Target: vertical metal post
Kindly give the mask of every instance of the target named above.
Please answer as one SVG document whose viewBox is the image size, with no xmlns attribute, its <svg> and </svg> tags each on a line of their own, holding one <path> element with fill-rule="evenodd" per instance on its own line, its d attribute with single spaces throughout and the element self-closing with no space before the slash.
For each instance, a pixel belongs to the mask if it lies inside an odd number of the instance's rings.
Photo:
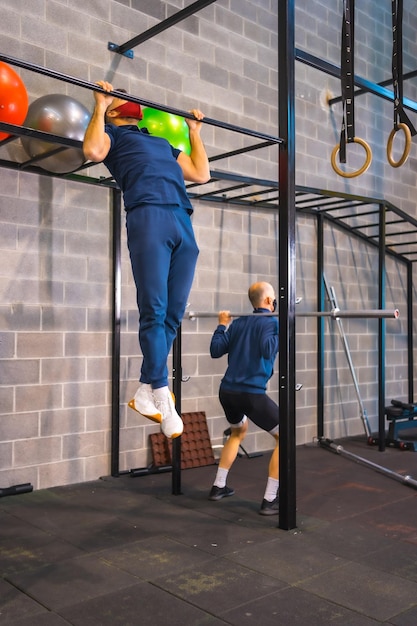
<svg viewBox="0 0 417 626">
<path fill-rule="evenodd" d="M 413 321 L 413 270 L 414 264 L 408 261 L 407 266 L 407 333 L 408 343 L 407 341 L 408 349 L 408 401 L 413 404 L 414 400 L 414 363 L 413 340 L 414 336 L 413 329 L 414 324 Z"/>
<path fill-rule="evenodd" d="M 319 316 L 317 319 L 317 436 L 320 440 L 324 435 L 324 342 L 324 328 L 325 318 Z M 317 297 L 318 311 L 325 311 L 325 306 L 324 266 L 324 224 L 323 217 L 319 214 L 317 217 Z"/>
<path fill-rule="evenodd" d="M 296 526 L 295 424 L 295 252 L 295 112 L 294 63 L 295 59 L 294 36 L 294 0 L 278 0 L 278 39 L 279 135 L 284 141 L 279 148 L 279 284 L 278 291 L 280 328 L 279 375 L 280 438 L 280 497 L 279 528 L 289 530 Z"/>
<path fill-rule="evenodd" d="M 177 412 L 181 415 L 181 395 L 182 373 L 182 364 L 181 360 L 182 344 L 182 328 L 179 326 L 176 337 L 173 344 L 172 354 L 173 364 L 173 392 L 175 396 L 175 404 Z M 181 495 L 181 437 L 178 437 L 172 440 L 172 495 Z"/>
<path fill-rule="evenodd" d="M 121 204 L 121 190 L 113 188 L 111 193 L 112 203 L 112 276 L 113 298 L 112 325 L 112 362 L 111 367 L 112 371 L 111 386 L 111 475 L 115 477 L 119 476 L 119 454 L 120 432 L 120 340 L 121 318 Z"/>
<path fill-rule="evenodd" d="M 385 368 L 386 322 L 384 318 L 379 318 L 378 323 L 378 420 L 378 447 L 379 451 L 385 451 Z M 380 309 L 385 308 L 385 303 L 386 299 L 385 295 L 386 277 L 385 254 L 386 222 L 386 206 L 380 203 L 379 210 L 379 259 L 378 282 L 378 305 Z"/>
</svg>

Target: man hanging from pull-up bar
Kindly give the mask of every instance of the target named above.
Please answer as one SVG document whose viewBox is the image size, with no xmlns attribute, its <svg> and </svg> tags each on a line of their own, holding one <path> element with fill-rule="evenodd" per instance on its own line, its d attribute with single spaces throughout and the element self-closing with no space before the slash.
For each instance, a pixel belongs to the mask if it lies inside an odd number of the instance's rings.
<svg viewBox="0 0 417 626">
<path fill-rule="evenodd" d="M 276 441 L 269 464 L 267 484 L 259 513 L 263 515 L 279 514 L 278 492 L 279 452 L 278 446 L 279 428 L 279 407 L 266 393 L 267 384 L 273 373 L 274 362 L 279 349 L 278 318 L 258 314 L 275 312 L 277 303 L 273 286 L 266 282 L 256 282 L 249 288 L 248 296 L 254 310 L 253 315 L 240 317 L 231 322 L 230 311 L 219 311 L 219 323 L 211 339 L 210 354 L 215 359 L 228 353 L 228 367 L 220 385 L 219 396 L 231 433 L 223 447 L 215 480 L 208 499 L 216 501 L 235 494 L 234 490 L 226 485 L 228 473 L 237 455 L 239 448 L 247 433 L 248 426 L 247 417 L 260 428 L 270 433 Z"/>
<path fill-rule="evenodd" d="M 190 217 L 193 211 L 183 180 L 201 183 L 208 182 L 210 175 L 208 159 L 200 136 L 202 113 L 196 109 L 192 110 L 193 119 L 186 118 L 191 148 L 190 156 L 172 146 L 166 140 L 150 134 L 147 129 L 139 128 L 137 122 L 142 118 L 141 105 L 104 93 L 113 91 L 112 85 L 105 81 L 97 81 L 103 91 L 94 91 L 95 108 L 85 135 L 83 146 L 85 157 L 94 162 L 103 162 L 112 174 L 123 193 L 130 258 L 136 287 L 139 313 L 139 338 L 143 359 L 138 390 L 129 404 L 131 408 L 161 425 L 161 430 L 169 439 L 182 435 L 183 423 L 176 410 L 168 385 L 167 359 L 178 328 L 183 317 L 192 283 L 198 252 Z"/>
</svg>

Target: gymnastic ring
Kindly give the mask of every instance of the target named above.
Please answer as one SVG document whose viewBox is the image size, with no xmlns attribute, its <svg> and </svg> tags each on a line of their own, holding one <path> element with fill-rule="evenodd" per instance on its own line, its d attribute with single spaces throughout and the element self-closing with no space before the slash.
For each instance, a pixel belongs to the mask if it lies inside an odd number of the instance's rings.
<svg viewBox="0 0 417 626">
<path fill-rule="evenodd" d="M 405 163 L 409 155 L 411 147 L 411 132 L 407 124 L 403 123 L 399 123 L 396 128 L 394 127 L 390 133 L 387 144 L 387 159 L 390 165 L 395 168 L 399 167 Z M 398 130 L 403 130 L 405 137 L 405 144 L 404 151 L 401 157 L 398 161 L 394 161 L 392 154 L 392 147 L 394 138 Z"/>
<path fill-rule="evenodd" d="M 345 172 L 339 168 L 336 162 L 336 157 L 340 150 L 340 144 L 337 144 L 334 148 L 331 155 L 331 164 L 335 172 L 339 175 L 345 178 L 351 178 L 356 177 L 366 172 L 370 165 L 372 161 L 372 152 L 370 147 L 368 143 L 362 139 L 355 137 L 353 140 L 354 143 L 358 143 L 364 148 L 366 153 L 366 157 L 365 162 L 362 167 L 355 171 L 351 172 Z"/>
</svg>

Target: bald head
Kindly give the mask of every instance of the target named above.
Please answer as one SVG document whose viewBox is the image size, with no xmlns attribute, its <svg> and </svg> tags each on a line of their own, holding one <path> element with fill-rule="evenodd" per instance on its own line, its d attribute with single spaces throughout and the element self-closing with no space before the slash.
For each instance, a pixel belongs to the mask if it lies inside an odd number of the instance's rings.
<svg viewBox="0 0 417 626">
<path fill-rule="evenodd" d="M 274 289 L 270 283 L 261 281 L 255 283 L 251 285 L 248 291 L 248 296 L 251 303 L 254 309 L 259 308 L 271 308 L 275 299 L 275 293 Z"/>
</svg>

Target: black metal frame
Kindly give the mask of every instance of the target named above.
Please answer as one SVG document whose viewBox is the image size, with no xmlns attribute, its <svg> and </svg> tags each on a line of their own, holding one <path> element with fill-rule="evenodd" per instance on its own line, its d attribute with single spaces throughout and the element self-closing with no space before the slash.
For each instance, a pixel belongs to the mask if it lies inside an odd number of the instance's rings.
<svg viewBox="0 0 417 626">
<path fill-rule="evenodd" d="M 413 397 L 413 377 L 412 334 L 413 330 L 412 275 L 413 263 L 417 261 L 417 243 L 403 240 L 404 233 L 395 228 L 388 233 L 387 226 L 410 224 L 412 228 L 407 234 L 417 233 L 417 221 L 393 205 L 382 200 L 304 187 L 295 186 L 294 69 L 294 61 L 298 60 L 335 77 L 340 77 L 340 68 L 294 48 L 294 0 L 279 0 L 279 121 L 281 137 L 275 137 L 206 118 L 204 122 L 228 130 L 262 139 L 261 143 L 211 157 L 212 162 L 274 145 L 279 145 L 279 169 L 280 191 L 277 181 L 266 180 L 220 171 L 211 171 L 211 181 L 200 192 L 197 184 L 188 185 L 187 189 L 191 199 L 242 207 L 279 210 L 280 220 L 279 233 L 280 263 L 278 268 L 281 330 L 280 371 L 279 401 L 282 411 L 289 419 L 281 428 L 281 490 L 280 527 L 286 529 L 295 528 L 295 331 L 294 307 L 295 299 L 295 212 L 315 215 L 318 226 L 318 244 L 317 259 L 320 278 L 323 270 L 323 230 L 325 221 L 379 248 L 379 303 L 382 309 L 385 271 L 384 265 L 385 253 L 407 264 L 409 399 Z M 121 266 L 120 229 L 121 195 L 113 179 L 80 174 L 81 170 L 94 167 L 89 162 L 70 174 L 53 174 L 36 166 L 39 158 L 20 163 L 0 159 L 1 167 L 105 187 L 112 190 L 113 216 L 113 284 L 114 290 L 112 335 L 112 475 L 119 475 L 120 347 L 120 272 Z M 211 3 L 200 0 L 121 46 L 109 43 L 111 51 L 130 56 L 130 48 L 144 41 Z M 27 135 L 67 147 L 80 147 L 82 143 L 20 126 L 0 123 L 0 130 L 11 133 L 12 137 L 0 143 L 4 145 L 19 136 Z M 1 61 L 91 90 L 99 90 L 98 86 L 0 53 Z M 318 419 L 317 428 L 319 436 L 323 436 L 324 318 L 317 317 L 318 343 Z M 179 407 L 181 403 L 181 332 L 174 347 L 173 385 Z M 371 92 L 390 101 L 394 95 L 383 87 L 391 81 L 376 85 L 355 76 L 355 82 L 361 89 L 357 93 Z M 192 117 L 188 112 L 170 108 L 123 93 L 125 99 L 184 117 Z M 384 220 L 384 227 L 374 220 L 359 226 L 349 224 L 350 219 L 364 219 L 381 213 L 396 216 L 391 222 Z M 176 467 L 173 472 L 173 493 L 180 493 L 179 441 L 176 445 Z M 317 298 L 320 310 L 324 310 L 324 294 L 323 281 L 318 279 Z M 379 364 L 380 406 L 383 398 L 384 366 L 383 357 Z M 384 352 L 384 325 L 382 320 L 379 330 L 379 349 Z M 417 110 L 416 103 L 404 99 L 404 107 Z M 244 188 L 246 193 L 234 193 Z M 378 235 L 372 234 L 376 227 Z"/>
<path fill-rule="evenodd" d="M 295 210 L 301 214 L 310 214 L 318 220 L 318 277 L 323 275 L 323 225 L 327 222 L 368 243 L 379 248 L 382 258 L 387 254 L 407 265 L 408 321 L 408 342 L 409 402 L 413 401 L 413 352 L 412 348 L 413 316 L 413 289 L 412 268 L 417 259 L 417 241 L 402 242 L 404 230 L 398 231 L 398 225 L 408 225 L 407 233 L 412 234 L 417 231 L 417 221 L 390 203 L 369 197 L 295 186 Z M 120 243 L 121 195 L 112 178 L 96 178 L 75 172 L 68 174 L 53 174 L 33 165 L 0 160 L 0 166 L 12 169 L 109 188 L 112 193 L 113 215 L 113 282 L 114 292 L 112 330 L 113 337 L 112 358 L 112 437 L 111 470 L 113 476 L 119 476 L 119 435 L 120 326 L 121 322 L 120 301 L 120 280 L 121 254 Z M 192 184 L 187 187 L 190 199 L 231 206 L 279 211 L 281 216 L 282 205 L 279 200 L 279 186 L 277 181 L 262 179 L 221 171 L 211 171 L 211 182 L 203 186 Z M 317 397 L 318 411 L 317 433 L 320 438 L 323 434 L 324 330 L 324 318 L 318 318 L 318 393 Z M 379 387 L 381 396 L 379 402 L 379 415 L 383 417 L 385 371 L 383 355 L 385 348 L 382 322 L 379 334 L 380 363 L 379 370 Z M 295 470 L 291 444 L 287 448 L 287 460 L 285 456 L 285 445 L 281 450 L 281 455 L 290 471 L 288 477 L 288 497 L 292 502 L 295 497 Z M 181 400 L 181 349 L 174 349 L 174 383 L 178 406 Z M 289 529 L 295 526 L 295 509 L 290 502 L 281 514 L 282 528 Z M 178 464 L 163 471 L 173 470 L 173 494 L 181 494 L 181 479 Z M 324 311 L 324 292 L 322 288 L 322 281 L 318 280 L 318 309 Z M 26 133 L 26 129 L 0 123 L 0 130 L 14 130 L 17 136 Z M 383 286 L 381 268 L 379 273 L 380 291 L 379 307 L 383 309 Z M 382 230 L 375 216 L 391 216 Z M 369 220 L 359 227 L 350 225 L 348 221 L 359 218 Z M 180 459 L 180 442 L 176 442 L 173 456 Z M 143 475 L 152 471 L 134 471 L 132 475 Z M 71 140 L 67 143 L 71 147 L 82 143 Z M 49 141 L 57 143 L 60 138 L 48 136 Z M 42 133 L 38 136 L 44 140 L 47 133 Z M 214 188 L 209 191 L 204 190 L 211 184 Z M 391 225 L 392 230 L 387 231 L 386 225 Z M 281 353 L 286 355 L 286 365 L 288 356 L 283 349 Z M 249 191 L 241 193 L 242 187 Z M 384 243 L 389 236 L 389 244 Z M 380 445 L 385 440 L 380 437 Z M 403 251 L 405 244 L 409 249 Z M 39 131 L 33 131 L 37 137 Z M 62 140 L 64 146 L 68 140 Z M 291 400 L 286 402 L 290 406 Z"/>
<path fill-rule="evenodd" d="M 189 6 L 173 14 L 173 15 L 157 24 L 146 31 L 126 42 L 120 45 L 110 42 L 108 44 L 108 50 L 121 54 L 130 58 L 133 58 L 134 54 L 132 48 L 133 48 L 163 31 L 183 20 L 207 6 L 214 3 L 217 0 L 198 0 Z"/>
<path fill-rule="evenodd" d="M 295 15 L 294 0 L 279 0 L 278 7 L 279 16 L 278 25 L 278 52 L 279 132 L 286 142 L 279 147 L 279 165 L 278 178 L 280 182 L 279 195 L 279 256 L 277 260 L 278 280 L 278 299 L 280 348 L 278 357 L 279 369 L 279 400 L 280 412 L 285 418 L 280 421 L 280 445 L 279 466 L 280 488 L 279 525 L 281 529 L 289 530 L 296 527 L 296 429 L 295 425 L 296 409 L 295 395 L 296 389 L 295 305 L 296 299 L 295 202 L 295 52 L 294 44 L 295 30 Z"/>
<path fill-rule="evenodd" d="M 392 78 L 377 84 L 356 75 L 354 77 L 354 84 L 361 88 L 355 92 L 354 96 L 366 93 L 371 93 L 386 100 L 394 102 L 394 93 L 385 86 L 392 84 Z M 295 56 L 298 61 L 320 71 L 337 78 L 341 77 L 341 69 L 338 65 L 328 62 L 300 49 L 296 49 Z M 404 107 L 417 113 L 417 103 L 410 99 L 404 97 L 403 102 Z M 416 76 L 417 70 L 403 75 L 403 80 L 412 78 Z M 328 102 L 330 106 L 341 101 L 341 96 L 330 99 Z"/>
</svg>

